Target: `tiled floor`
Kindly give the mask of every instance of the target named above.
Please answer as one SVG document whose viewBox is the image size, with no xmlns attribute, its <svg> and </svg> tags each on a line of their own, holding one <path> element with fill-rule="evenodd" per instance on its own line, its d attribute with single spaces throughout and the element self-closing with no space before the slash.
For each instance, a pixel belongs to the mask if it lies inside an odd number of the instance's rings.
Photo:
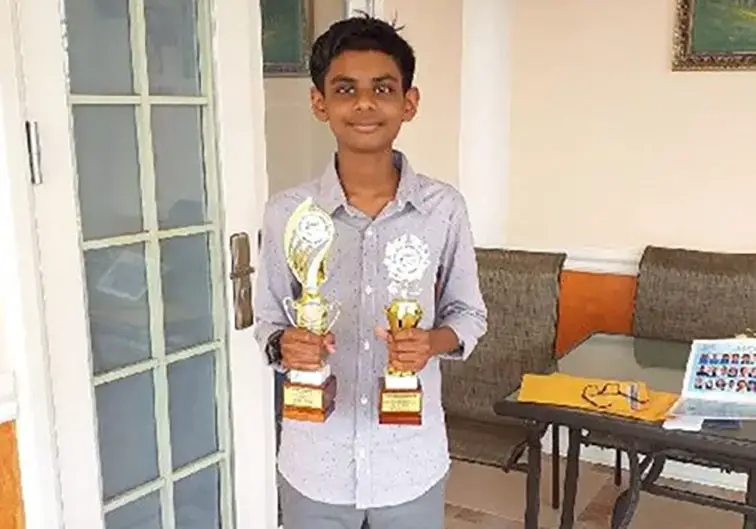
<svg viewBox="0 0 756 529">
<path fill-rule="evenodd" d="M 505 473 L 497 469 L 464 463 L 454 462 L 447 492 L 447 529 L 523 529 L 525 499 L 525 475 L 519 472 Z M 738 529 L 742 527 L 742 518 L 735 514 L 657 497 L 643 493 L 631 529 L 659 529 L 663 527 L 693 529 Z M 580 468 L 579 490 L 576 508 L 576 529 L 604 529 L 610 527 L 611 513 L 618 490 L 614 485 L 611 468 L 583 463 Z M 545 457 L 543 464 L 540 522 L 542 529 L 558 528 L 560 512 L 550 507 L 551 472 L 550 457 Z M 742 493 L 686 484 L 674 483 L 678 487 L 728 498 L 742 500 Z"/>
</svg>

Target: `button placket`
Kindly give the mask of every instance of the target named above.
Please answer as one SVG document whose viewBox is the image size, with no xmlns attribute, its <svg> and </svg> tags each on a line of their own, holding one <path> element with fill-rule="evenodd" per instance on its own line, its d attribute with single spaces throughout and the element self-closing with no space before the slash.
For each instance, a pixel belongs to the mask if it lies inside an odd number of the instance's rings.
<svg viewBox="0 0 756 529">
<path fill-rule="evenodd" d="M 370 394 L 375 384 L 373 369 L 373 361 L 371 347 L 371 338 L 373 334 L 372 322 L 375 310 L 375 270 L 376 232 L 372 226 L 368 226 L 363 232 L 362 243 L 362 290 L 361 294 L 362 304 L 360 328 L 363 353 L 358 355 L 359 369 L 358 385 L 359 389 L 356 395 L 357 407 L 356 415 L 357 421 L 357 436 L 358 441 L 355 446 L 355 457 L 357 481 L 357 493 L 358 504 L 367 501 L 372 487 L 370 472 L 369 452 L 373 425 L 373 417 Z"/>
<path fill-rule="evenodd" d="M 368 227 L 361 234 L 361 285 L 360 299 L 361 299 L 358 336 L 363 349 L 366 354 L 359 354 L 357 360 L 358 364 L 357 385 L 355 394 L 356 418 L 356 426 L 354 452 L 356 479 L 356 494 L 357 502 L 361 503 L 366 500 L 366 491 L 370 489 L 367 455 L 367 449 L 369 441 L 370 419 L 369 400 L 366 395 L 372 383 L 371 379 L 372 373 L 369 350 L 369 338 L 363 329 L 367 328 L 372 318 L 372 308 L 371 299 L 372 287 L 370 283 L 372 279 L 370 265 L 371 247 Z"/>
</svg>

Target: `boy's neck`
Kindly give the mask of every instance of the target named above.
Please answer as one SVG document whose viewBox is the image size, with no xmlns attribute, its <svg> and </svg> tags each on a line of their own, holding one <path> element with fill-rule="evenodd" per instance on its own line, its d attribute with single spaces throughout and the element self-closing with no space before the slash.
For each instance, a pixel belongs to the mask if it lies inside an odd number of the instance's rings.
<svg viewBox="0 0 756 529">
<path fill-rule="evenodd" d="M 350 203 L 353 198 L 384 198 L 394 199 L 399 180 L 399 174 L 394 164 L 392 148 L 386 151 L 377 153 L 357 153 L 339 150 L 337 157 L 337 171 L 345 194 Z"/>
</svg>

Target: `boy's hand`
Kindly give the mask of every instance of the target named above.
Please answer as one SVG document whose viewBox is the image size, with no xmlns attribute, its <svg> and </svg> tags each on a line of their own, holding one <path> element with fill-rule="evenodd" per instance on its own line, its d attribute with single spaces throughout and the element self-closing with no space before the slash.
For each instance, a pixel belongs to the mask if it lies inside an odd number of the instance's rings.
<svg viewBox="0 0 756 529">
<path fill-rule="evenodd" d="M 283 366 L 289 369 L 309 371 L 319 369 L 322 365 L 322 360 L 325 352 L 332 354 L 335 350 L 335 343 L 333 334 L 329 333 L 323 336 L 318 335 L 304 329 L 290 327 L 285 330 L 280 341 Z"/>
<path fill-rule="evenodd" d="M 402 371 L 420 372 L 426 365 L 429 360 L 433 355 L 431 331 L 413 328 L 402 330 L 395 335 L 382 328 L 376 328 L 375 332 L 378 337 L 386 342 L 389 354 L 388 363 L 391 368 Z"/>
</svg>

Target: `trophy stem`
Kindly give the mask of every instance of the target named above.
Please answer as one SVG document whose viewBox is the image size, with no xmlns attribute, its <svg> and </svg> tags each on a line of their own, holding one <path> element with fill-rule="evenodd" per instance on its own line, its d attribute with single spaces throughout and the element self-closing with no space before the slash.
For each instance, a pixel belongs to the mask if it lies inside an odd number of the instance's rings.
<svg viewBox="0 0 756 529">
<path fill-rule="evenodd" d="M 419 379 L 415 372 L 397 370 L 388 366 L 381 382 L 379 420 L 381 424 L 399 424 L 420 425 L 422 421 L 422 391 Z M 418 301 L 403 297 L 394 299 L 386 309 L 386 313 L 391 333 L 395 334 L 404 329 L 417 327 L 422 319 L 423 311 Z"/>
</svg>

